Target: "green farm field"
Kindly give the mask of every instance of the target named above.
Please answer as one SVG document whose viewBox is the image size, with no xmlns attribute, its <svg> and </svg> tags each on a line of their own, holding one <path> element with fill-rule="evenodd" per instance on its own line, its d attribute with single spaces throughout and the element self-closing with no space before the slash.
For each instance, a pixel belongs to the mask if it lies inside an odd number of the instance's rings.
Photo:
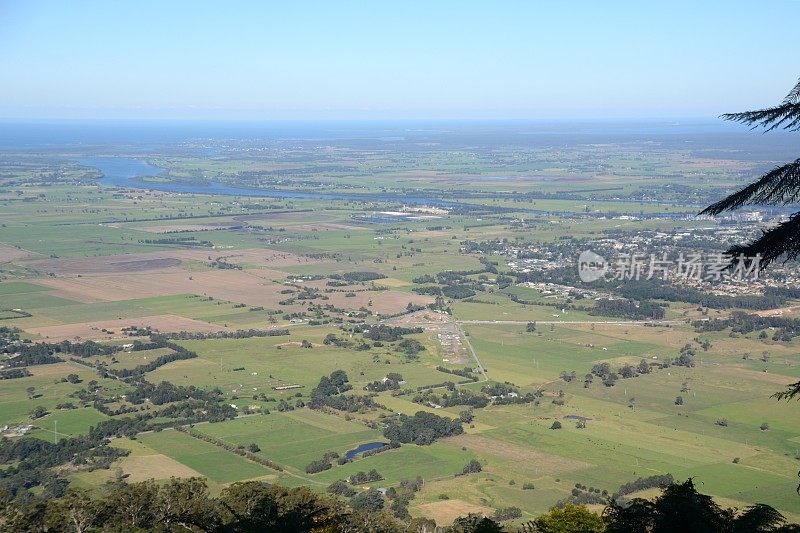
<svg viewBox="0 0 800 533">
<path fill-rule="evenodd" d="M 483 512 L 515 506 L 526 521 L 571 498 L 576 483 L 612 493 L 640 477 L 669 474 L 679 481 L 691 477 L 721 503 L 742 508 L 757 502 L 771 504 L 791 518 L 800 516 L 800 502 L 794 492 L 800 455 L 800 407 L 770 397 L 800 377 L 800 340 L 766 324 L 741 333 L 730 327 L 704 328 L 702 323 L 755 312 L 744 305 L 712 306 L 691 298 L 647 301 L 647 294 L 622 311 L 602 300 L 624 300 L 611 285 L 599 290 L 574 279 L 575 254 L 598 245 L 606 254 L 640 238 L 651 239 L 653 251 L 671 241 L 710 243 L 718 222 L 690 217 L 698 198 L 714 187 L 731 187 L 754 163 L 727 159 L 714 169 L 685 149 L 649 152 L 647 165 L 628 145 L 609 148 L 611 156 L 587 144 L 566 155 L 543 150 L 536 165 L 475 159 L 459 152 L 406 155 L 343 152 L 311 186 L 296 178 L 258 183 L 281 191 L 359 194 L 348 199 L 256 197 L 124 190 L 95 184 L 41 184 L 33 173 L 14 171 L 23 186 L 0 186 L 0 326 L 9 339 L 1 363 L 5 372 L 24 366 L 31 374 L 0 380 L 0 424 L 10 439 L 38 439 L 54 443 L 114 425 L 142 424 L 130 433 L 114 431 L 106 444 L 120 455 L 99 469 L 75 468 L 66 476 L 73 487 L 99 492 L 121 475 L 132 481 L 202 475 L 214 495 L 236 481 L 257 480 L 325 492 L 330 483 L 376 469 L 382 479 L 355 487 L 393 487 L 421 475 L 425 483 L 409 504 L 410 515 L 452 520 L 454 513 Z M 242 183 L 248 172 L 272 172 L 285 166 L 232 153 L 213 160 L 181 153 L 147 158 L 167 171 L 153 183 Z M 363 444 L 387 442 L 386 427 L 418 412 L 461 421 L 463 433 L 420 445 L 411 443 L 310 473 L 307 468 L 329 451 L 340 457 Z M 348 389 L 335 395 L 365 401 L 351 408 L 320 403 L 318 385 L 338 370 L 346 373 Z M 46 342 L 59 363 L 16 365 L 26 346 Z M 765 316 L 795 317 L 798 302 L 790 296 L 761 311 Z M 681 190 L 658 172 L 705 176 Z M 660 319 L 635 314 L 640 302 L 661 308 Z M 483 399 L 479 406 L 447 402 L 458 393 Z M 457 476 L 472 459 L 481 463 L 481 472 Z M 624 169 L 613 175 L 596 171 L 600 161 Z M 427 195 L 434 200 L 419 209 L 405 199 Z M 604 382 L 603 363 L 616 379 Z M 25 436 L 14 431 L 31 424 Z"/>
</svg>

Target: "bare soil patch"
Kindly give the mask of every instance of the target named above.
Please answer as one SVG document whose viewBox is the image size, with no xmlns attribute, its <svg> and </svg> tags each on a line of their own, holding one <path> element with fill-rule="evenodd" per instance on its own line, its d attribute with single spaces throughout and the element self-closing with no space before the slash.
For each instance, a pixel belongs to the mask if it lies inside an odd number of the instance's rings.
<svg viewBox="0 0 800 533">
<path fill-rule="evenodd" d="M 75 367 L 68 363 L 52 363 L 54 364 L 38 365 L 34 365 L 27 367 L 33 376 L 63 376 L 75 371 Z"/>
<path fill-rule="evenodd" d="M 575 460 L 537 451 L 533 449 L 483 436 L 467 434 L 463 434 L 453 437 L 447 438 L 446 442 L 477 452 L 495 456 L 499 458 L 521 463 L 537 465 L 539 472 L 544 474 L 551 473 L 572 471 L 590 467 L 590 464 Z"/>
<path fill-rule="evenodd" d="M 158 252 L 154 253 L 127 254 L 93 257 L 36 260 L 27 262 L 25 264 L 39 271 L 59 275 L 85 275 L 153 271 L 162 270 L 177 267 L 182 263 L 181 259 L 173 256 L 168 252 Z"/>
<path fill-rule="evenodd" d="M 795 315 L 800 306 L 788 306 L 788 307 L 772 309 L 768 310 L 761 311 L 757 311 L 755 314 L 762 317 L 780 317 L 785 315 L 790 316 Z"/>
<path fill-rule="evenodd" d="M 212 297 L 216 299 L 275 309 L 279 308 L 278 302 L 288 297 L 279 293 L 285 287 L 243 270 L 211 270 L 198 272 L 175 271 L 152 273 L 134 273 L 126 275 L 106 275 L 64 279 L 45 279 L 35 280 L 36 283 L 52 287 L 69 299 L 92 298 L 96 301 L 115 301 L 160 296 L 184 294 L 193 294 Z"/>
<path fill-rule="evenodd" d="M 485 516 L 490 516 L 493 510 L 488 507 L 475 505 L 459 499 L 449 499 L 451 500 L 438 501 L 417 506 L 415 509 L 425 516 L 434 519 L 439 524 L 450 524 L 457 518 L 472 513 Z"/>
<path fill-rule="evenodd" d="M 181 478 L 196 477 L 202 477 L 202 475 L 195 470 L 173 459 L 162 454 L 152 454 L 154 455 L 131 456 L 126 457 L 120 460 L 118 464 L 124 473 L 128 474 L 128 482 L 139 482 L 151 479 L 167 479 L 171 477 Z"/>
<path fill-rule="evenodd" d="M 29 257 L 38 255 L 23 249 L 21 249 L 8 245 L 0 244 L 0 263 L 4 262 L 8 262 Z"/>
<path fill-rule="evenodd" d="M 329 302 L 337 307 L 353 309 L 357 310 L 364 307 L 380 314 L 394 314 L 399 313 L 407 308 L 408 303 L 419 305 L 426 305 L 434 302 L 434 298 L 430 296 L 405 293 L 397 291 L 390 291 L 374 291 L 356 292 L 354 297 L 347 297 L 345 293 L 330 293 L 326 294 L 329 298 Z"/>
<path fill-rule="evenodd" d="M 201 332 L 212 332 L 224 330 L 224 327 L 175 315 L 156 315 L 131 319 L 97 321 L 81 323 L 27 328 L 28 332 L 39 335 L 48 340 L 105 340 L 119 338 L 129 338 L 122 332 L 122 328 L 131 326 L 144 327 L 150 327 L 161 332 L 178 332 L 182 331 Z"/>
</svg>

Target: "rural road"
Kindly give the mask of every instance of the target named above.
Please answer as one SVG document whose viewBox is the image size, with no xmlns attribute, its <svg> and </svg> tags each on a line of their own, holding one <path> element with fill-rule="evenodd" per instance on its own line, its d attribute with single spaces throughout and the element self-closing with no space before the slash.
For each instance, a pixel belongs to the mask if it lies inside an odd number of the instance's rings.
<svg viewBox="0 0 800 533">
<path fill-rule="evenodd" d="M 465 341 L 465 343 L 472 355 L 472 356 L 476 363 L 480 372 L 483 375 L 484 381 L 488 381 L 489 379 L 485 369 L 478 357 L 470 341 L 469 337 L 463 329 L 460 323 L 456 323 L 458 329 L 461 336 Z"/>
<path fill-rule="evenodd" d="M 542 324 L 551 324 L 555 325 L 562 324 L 569 324 L 578 325 L 582 324 L 613 325 L 638 325 L 667 326 L 683 324 L 686 320 L 652 321 L 653 320 L 637 321 L 633 320 L 627 321 L 569 321 L 553 321 L 531 320 L 522 321 L 512 320 L 458 320 L 457 323 L 462 324 L 501 324 L 524 325 L 534 321 L 537 325 Z"/>
</svg>

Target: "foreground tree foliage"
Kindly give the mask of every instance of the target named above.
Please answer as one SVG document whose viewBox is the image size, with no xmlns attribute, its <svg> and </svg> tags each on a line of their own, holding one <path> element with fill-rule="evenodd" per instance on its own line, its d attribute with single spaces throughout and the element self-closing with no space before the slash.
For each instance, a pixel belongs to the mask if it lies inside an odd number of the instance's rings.
<svg viewBox="0 0 800 533">
<path fill-rule="evenodd" d="M 696 489 L 693 482 L 690 478 L 685 483 L 668 485 L 659 497 L 652 501 L 636 498 L 623 505 L 613 501 L 606 508 L 603 514 L 607 533 L 665 533 L 678 531 L 690 533 L 800 532 L 800 526 L 786 523 L 785 518 L 775 509 L 767 505 L 757 504 L 742 511 L 722 508 L 715 503 L 711 497 L 700 493 Z"/>
<path fill-rule="evenodd" d="M 701 214 L 715 215 L 747 205 L 787 205 L 797 203 L 800 198 L 800 158 L 792 162 L 777 167 L 749 185 L 704 209 Z M 796 259 L 800 253 L 800 212 L 796 212 L 788 220 L 767 231 L 752 243 L 733 247 L 727 252 L 735 258 L 740 255 L 751 258 L 760 255 L 762 267 L 781 257 Z M 725 114 L 723 118 L 758 128 L 762 127 L 769 131 L 780 128 L 789 131 L 800 131 L 800 80 L 779 105 L 762 110 Z"/>
<path fill-rule="evenodd" d="M 342 499 L 316 493 L 307 487 L 289 488 L 268 485 L 255 481 L 235 483 L 225 488 L 217 498 L 211 497 L 204 478 L 174 479 L 165 482 L 151 481 L 129 484 L 120 479 L 107 486 L 103 498 L 82 490 L 69 490 L 61 498 L 26 497 L 13 499 L 8 493 L 0 494 L 0 531 L 29 532 L 190 532 L 237 533 L 257 532 L 290 533 L 316 532 L 323 533 L 497 533 L 501 532 L 540 533 L 655 533 L 678 531 L 688 533 L 800 532 L 800 526 L 788 524 L 780 513 L 767 505 L 755 505 L 742 511 L 720 508 L 710 497 L 697 492 L 691 479 L 681 484 L 669 484 L 655 501 L 636 499 L 621 503 L 610 501 L 602 517 L 583 506 L 568 503 L 522 525 L 503 525 L 490 518 L 474 514 L 456 519 L 451 526 L 439 527 L 431 519 L 406 516 L 401 520 L 384 510 L 384 497 L 374 488 L 360 492 L 347 503 Z"/>
</svg>

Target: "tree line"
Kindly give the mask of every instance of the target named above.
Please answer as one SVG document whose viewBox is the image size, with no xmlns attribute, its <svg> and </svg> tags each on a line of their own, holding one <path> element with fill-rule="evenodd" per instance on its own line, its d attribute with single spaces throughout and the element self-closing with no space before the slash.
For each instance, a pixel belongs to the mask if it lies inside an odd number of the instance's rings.
<svg viewBox="0 0 800 533">
<path fill-rule="evenodd" d="M 343 482 L 331 483 L 326 494 L 319 494 L 306 487 L 287 488 L 254 481 L 238 482 L 226 487 L 214 498 L 203 478 L 193 478 L 127 483 L 123 477 L 113 481 L 98 493 L 71 489 L 56 497 L 32 496 L 26 499 L 15 499 L 6 492 L 0 492 L 0 529 L 22 533 L 33 532 L 147 531 L 227 533 L 265 531 L 276 533 L 376 532 L 385 533 L 496 533 L 515 531 L 525 533 L 667 533 L 678 531 L 689 533 L 784 533 L 800 531 L 800 526 L 789 523 L 778 511 L 767 505 L 757 504 L 741 510 L 722 508 L 712 498 L 697 491 L 691 479 L 679 484 L 668 484 L 654 500 L 635 499 L 624 505 L 610 499 L 601 515 L 570 502 L 517 526 L 505 526 L 500 522 L 521 518 L 522 510 L 516 507 L 497 509 L 491 518 L 473 514 L 456 518 L 451 525 L 439 526 L 429 518 L 411 518 L 404 509 L 413 493 L 423 487 L 421 478 L 392 489 L 385 496 L 373 489 L 362 492 L 353 491 Z M 389 513 L 385 508 L 386 498 L 392 502 Z"/>
</svg>

